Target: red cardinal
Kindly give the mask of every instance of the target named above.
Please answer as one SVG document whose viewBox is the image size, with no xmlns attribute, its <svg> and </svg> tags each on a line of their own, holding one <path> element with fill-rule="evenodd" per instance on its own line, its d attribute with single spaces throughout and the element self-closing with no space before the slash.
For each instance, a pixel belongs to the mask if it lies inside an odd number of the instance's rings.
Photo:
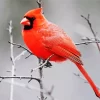
<svg viewBox="0 0 100 100">
<path fill-rule="evenodd" d="M 28 11 L 26 14 L 25 13 L 23 20 L 22 18 L 21 24 L 25 26 L 24 27 L 22 31 L 22 34 L 24 41 L 29 49 L 30 49 L 33 54 L 37 56 L 37 57 L 45 60 L 52 55 L 53 55 L 50 59 L 50 61 L 59 62 L 60 62 L 64 61 L 68 59 L 74 63 L 78 68 L 87 80 L 90 85 L 94 91 L 96 95 L 96 96 L 100 98 L 100 93 L 98 89 L 88 74 L 85 70 L 83 66 L 83 64 L 80 58 L 81 54 L 80 53 L 77 49 L 75 45 L 71 39 L 61 28 L 54 24 L 50 22 L 46 19 L 42 13 L 42 8 L 39 8 Z"/>
</svg>

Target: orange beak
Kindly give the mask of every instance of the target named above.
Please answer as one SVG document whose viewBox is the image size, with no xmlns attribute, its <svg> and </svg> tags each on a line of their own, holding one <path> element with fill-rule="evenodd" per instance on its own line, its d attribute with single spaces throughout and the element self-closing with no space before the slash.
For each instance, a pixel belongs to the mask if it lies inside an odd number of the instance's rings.
<svg viewBox="0 0 100 100">
<path fill-rule="evenodd" d="M 30 25 L 30 23 L 28 19 L 27 18 L 23 18 L 20 23 L 20 24 L 25 25 Z"/>
</svg>

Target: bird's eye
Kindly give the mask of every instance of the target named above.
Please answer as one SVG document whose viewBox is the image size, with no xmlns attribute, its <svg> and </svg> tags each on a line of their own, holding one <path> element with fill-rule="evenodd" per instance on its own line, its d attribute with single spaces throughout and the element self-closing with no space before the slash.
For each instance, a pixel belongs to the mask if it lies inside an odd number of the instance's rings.
<svg viewBox="0 0 100 100">
<path fill-rule="evenodd" d="M 33 17 L 32 16 L 31 20 L 35 20 L 37 18 Z"/>
</svg>

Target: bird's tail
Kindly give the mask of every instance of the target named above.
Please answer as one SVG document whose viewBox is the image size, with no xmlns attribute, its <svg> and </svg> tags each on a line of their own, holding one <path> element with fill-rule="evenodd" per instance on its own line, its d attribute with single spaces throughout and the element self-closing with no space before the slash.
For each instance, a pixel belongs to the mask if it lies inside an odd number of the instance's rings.
<svg viewBox="0 0 100 100">
<path fill-rule="evenodd" d="M 100 93 L 98 89 L 93 81 L 84 68 L 81 64 L 75 63 L 78 68 L 86 79 L 94 91 L 97 97 L 100 98 Z"/>
</svg>

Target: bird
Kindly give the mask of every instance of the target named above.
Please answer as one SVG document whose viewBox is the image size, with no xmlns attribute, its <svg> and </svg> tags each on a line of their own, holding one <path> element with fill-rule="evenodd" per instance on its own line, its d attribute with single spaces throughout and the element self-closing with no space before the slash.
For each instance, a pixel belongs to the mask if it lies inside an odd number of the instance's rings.
<svg viewBox="0 0 100 100">
<path fill-rule="evenodd" d="M 26 45 L 33 54 L 37 57 L 41 59 L 45 60 L 52 55 L 54 55 L 48 60 L 50 61 L 57 62 L 55 63 L 60 62 L 58 63 L 69 60 L 74 63 L 86 79 L 88 83 L 89 83 L 95 94 L 99 99 L 100 97 L 100 93 L 96 85 L 91 78 L 85 69 L 82 61 L 80 57 L 81 57 L 81 53 L 80 52 L 77 48 L 73 41 L 67 34 L 64 30 L 57 25 L 47 20 L 42 12 L 43 10 L 42 6 L 41 8 L 37 8 L 30 10 L 27 12 L 25 14 L 20 23 L 23 26 L 22 31 L 22 36 L 24 41 Z"/>
</svg>

